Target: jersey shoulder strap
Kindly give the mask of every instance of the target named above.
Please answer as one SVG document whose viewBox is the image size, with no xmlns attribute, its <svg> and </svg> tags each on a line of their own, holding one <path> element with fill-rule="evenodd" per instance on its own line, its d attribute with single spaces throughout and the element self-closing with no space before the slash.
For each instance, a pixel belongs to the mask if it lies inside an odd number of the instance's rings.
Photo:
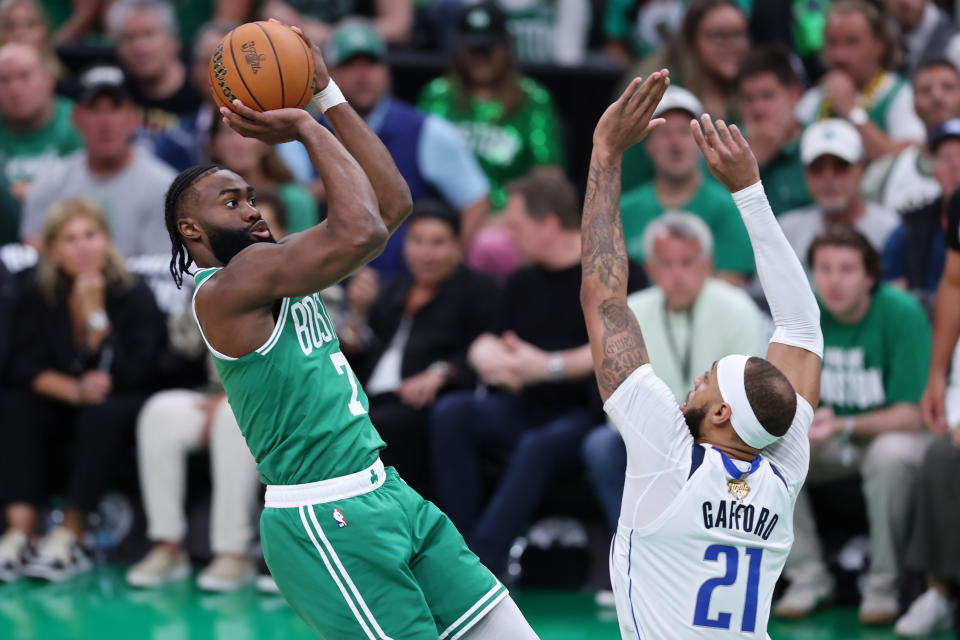
<svg viewBox="0 0 960 640">
<path fill-rule="evenodd" d="M 195 285 L 198 287 L 206 280 L 220 269 L 222 267 L 212 267 L 208 268 L 200 269 L 194 274 Z"/>
</svg>

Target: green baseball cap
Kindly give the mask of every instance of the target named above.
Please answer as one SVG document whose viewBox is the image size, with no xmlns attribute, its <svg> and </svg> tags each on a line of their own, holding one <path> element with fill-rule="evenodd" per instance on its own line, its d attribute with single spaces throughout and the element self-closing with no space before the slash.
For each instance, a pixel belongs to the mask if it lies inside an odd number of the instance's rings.
<svg viewBox="0 0 960 640">
<path fill-rule="evenodd" d="M 371 57 L 379 61 L 386 58 L 386 46 L 380 35 L 368 24 L 358 21 L 349 21 L 336 28 L 328 40 L 324 53 L 325 62 L 332 67 L 339 66 L 355 56 L 364 55 Z"/>
</svg>

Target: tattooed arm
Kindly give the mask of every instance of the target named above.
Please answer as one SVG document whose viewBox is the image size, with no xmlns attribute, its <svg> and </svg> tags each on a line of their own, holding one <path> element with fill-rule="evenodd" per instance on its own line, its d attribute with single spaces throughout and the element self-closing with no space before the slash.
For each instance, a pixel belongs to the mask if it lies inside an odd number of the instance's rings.
<svg viewBox="0 0 960 640">
<path fill-rule="evenodd" d="M 649 361 L 639 324 L 627 305 L 628 261 L 619 210 L 622 154 L 631 146 L 643 140 L 652 129 L 663 123 L 662 119 L 650 120 L 669 82 L 667 70 L 652 73 L 641 86 L 639 78 L 632 81 L 622 96 L 607 109 L 596 126 L 581 228 L 582 246 L 582 271 L 581 302 L 588 332 L 595 370 L 602 399 L 606 400 L 635 369 Z"/>
</svg>

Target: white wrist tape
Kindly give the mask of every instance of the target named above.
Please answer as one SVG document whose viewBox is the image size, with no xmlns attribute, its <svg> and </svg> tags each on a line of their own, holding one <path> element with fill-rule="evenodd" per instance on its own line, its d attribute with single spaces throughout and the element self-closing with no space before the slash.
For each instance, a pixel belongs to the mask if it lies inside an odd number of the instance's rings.
<svg viewBox="0 0 960 640">
<path fill-rule="evenodd" d="M 344 95 L 334 81 L 330 79 L 326 87 L 322 90 L 314 95 L 308 106 L 308 110 L 312 111 L 318 109 L 323 113 L 335 106 L 346 102 Z"/>
<path fill-rule="evenodd" d="M 775 330 L 771 341 L 808 350 L 821 357 L 823 353 L 823 339 L 819 319 L 819 309 L 805 272 L 777 221 L 764 193 L 761 181 L 733 194 L 752 243 L 758 276 L 767 299 L 775 326 Z"/>
</svg>

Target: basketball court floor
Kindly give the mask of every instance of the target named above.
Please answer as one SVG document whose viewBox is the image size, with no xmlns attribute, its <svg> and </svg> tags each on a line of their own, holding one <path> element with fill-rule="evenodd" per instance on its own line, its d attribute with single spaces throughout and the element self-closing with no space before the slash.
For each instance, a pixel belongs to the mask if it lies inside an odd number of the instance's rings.
<svg viewBox="0 0 960 640">
<path fill-rule="evenodd" d="M 124 567 L 115 565 L 97 568 L 89 574 L 61 584 L 44 584 L 25 581 L 0 586 L 0 640 L 311 640 L 315 638 L 280 596 L 264 596 L 251 587 L 232 594 L 211 594 L 198 591 L 191 580 L 150 591 L 130 589 L 123 580 Z M 619 640 L 614 610 L 595 606 L 592 593 L 582 591 L 526 590 L 514 591 L 515 598 L 542 640 Z M 891 640 L 895 637 L 890 628 L 861 628 L 856 621 L 856 609 L 838 608 L 818 614 L 807 621 L 788 623 L 774 621 L 769 630 L 773 640 Z M 950 633 L 935 636 L 935 640 L 951 640 L 954 636 Z"/>
</svg>

